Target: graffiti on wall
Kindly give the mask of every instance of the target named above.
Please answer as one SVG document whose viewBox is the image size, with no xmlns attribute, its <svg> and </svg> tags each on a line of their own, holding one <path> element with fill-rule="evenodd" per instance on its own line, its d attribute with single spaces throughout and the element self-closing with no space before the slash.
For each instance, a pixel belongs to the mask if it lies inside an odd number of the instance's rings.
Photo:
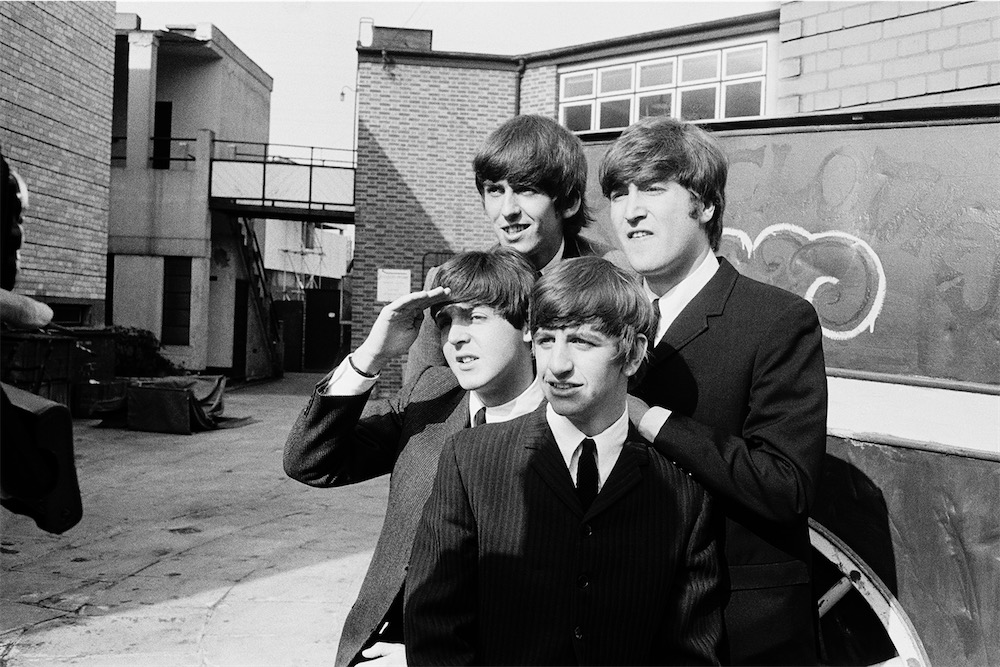
<svg viewBox="0 0 1000 667">
<path fill-rule="evenodd" d="M 850 234 L 836 230 L 819 233 L 811 233 L 797 225 L 781 223 L 764 228 L 754 240 L 742 229 L 724 229 L 719 254 L 725 257 L 742 273 L 800 295 L 813 304 L 817 311 L 825 337 L 835 340 L 846 340 L 854 338 L 866 331 L 873 333 L 886 296 L 886 275 L 879 257 L 866 241 Z"/>
<path fill-rule="evenodd" d="M 720 132 L 717 136 L 730 162 L 723 236 L 719 251 L 743 274 L 801 295 L 812 302 L 822 322 L 827 365 L 833 368 L 1000 384 L 1000 164 L 998 122 L 871 124 L 861 126 L 776 128 Z M 593 231 L 609 242 L 616 239 L 595 174 L 609 143 L 586 144 L 591 174 L 588 196 L 598 220 Z"/>
</svg>

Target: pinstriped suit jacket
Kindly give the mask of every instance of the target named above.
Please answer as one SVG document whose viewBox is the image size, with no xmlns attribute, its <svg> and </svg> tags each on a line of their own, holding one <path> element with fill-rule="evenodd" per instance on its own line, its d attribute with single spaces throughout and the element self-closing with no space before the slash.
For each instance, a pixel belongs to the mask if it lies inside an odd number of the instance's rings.
<svg viewBox="0 0 1000 667">
<path fill-rule="evenodd" d="M 438 475 L 418 529 L 406 582 L 405 629 L 409 665 L 487 664 L 596 664 L 716 664 L 721 632 L 721 605 L 718 555 L 711 527 L 710 502 L 706 491 L 632 433 L 606 483 L 588 511 L 581 509 L 571 477 L 540 409 L 522 418 L 460 432 L 450 438 L 440 457 Z"/>
<path fill-rule="evenodd" d="M 348 665 L 374 634 L 403 585 L 413 539 L 423 506 L 430 493 L 441 449 L 448 436 L 468 426 L 468 393 L 460 387 L 449 367 L 429 369 L 390 400 L 368 400 L 368 395 L 353 397 L 328 397 L 314 393 L 289 434 L 284 453 L 284 466 L 287 474 L 298 481 L 317 487 L 339 486 L 359 482 L 392 472 L 385 522 L 357 600 L 346 618 L 335 665 Z M 325 386 L 328 376 L 317 387 Z"/>
</svg>

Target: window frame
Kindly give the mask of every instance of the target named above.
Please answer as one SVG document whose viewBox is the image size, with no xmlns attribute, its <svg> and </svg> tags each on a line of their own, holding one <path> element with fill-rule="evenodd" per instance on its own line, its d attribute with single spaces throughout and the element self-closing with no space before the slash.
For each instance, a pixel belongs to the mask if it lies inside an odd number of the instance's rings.
<svg viewBox="0 0 1000 667">
<path fill-rule="evenodd" d="M 767 97 L 774 94 L 767 80 L 776 76 L 775 50 L 778 38 L 777 33 L 759 33 L 748 36 L 740 36 L 677 48 L 643 52 L 587 62 L 581 61 L 557 69 L 558 85 L 557 111 L 560 122 L 566 127 L 566 114 L 568 110 L 589 105 L 590 117 L 588 129 L 570 129 L 581 137 L 616 130 L 620 128 L 601 127 L 603 113 L 602 102 L 631 97 L 629 115 L 631 124 L 640 118 L 642 102 L 652 96 L 667 95 L 670 100 L 670 117 L 680 118 L 684 95 L 714 87 L 715 100 L 713 117 L 691 121 L 728 120 L 725 114 L 728 89 L 733 86 L 746 83 L 761 83 L 756 116 L 732 116 L 741 119 L 765 116 L 776 101 Z M 681 83 L 683 63 L 707 56 L 713 56 L 717 74 L 713 79 L 699 78 Z M 736 74 L 727 73 L 729 58 L 742 52 L 753 52 L 760 55 L 759 71 Z M 630 70 L 631 88 L 626 91 L 601 92 L 602 77 L 625 69 Z M 566 82 L 580 75 L 587 75 L 591 80 L 592 95 L 565 97 Z M 669 63 L 669 82 L 640 85 L 644 68 L 661 66 Z"/>
</svg>

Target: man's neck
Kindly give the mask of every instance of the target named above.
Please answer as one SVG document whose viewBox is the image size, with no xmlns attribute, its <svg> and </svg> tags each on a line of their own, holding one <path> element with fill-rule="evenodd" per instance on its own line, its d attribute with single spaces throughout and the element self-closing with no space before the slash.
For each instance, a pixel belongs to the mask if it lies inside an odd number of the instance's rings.
<svg viewBox="0 0 1000 667">
<path fill-rule="evenodd" d="M 528 364 L 521 363 L 516 370 L 509 374 L 505 374 L 503 378 L 490 384 L 495 386 L 485 386 L 473 391 L 484 406 L 491 408 L 499 406 L 514 400 L 525 392 L 531 385 L 534 380 L 534 369 L 529 357 Z"/>
<path fill-rule="evenodd" d="M 649 289 L 659 297 L 663 296 L 675 288 L 685 280 L 695 273 L 705 260 L 708 255 L 712 253 L 711 247 L 706 246 L 702 252 L 692 261 L 688 263 L 676 272 L 666 275 L 644 276 Z"/>
</svg>

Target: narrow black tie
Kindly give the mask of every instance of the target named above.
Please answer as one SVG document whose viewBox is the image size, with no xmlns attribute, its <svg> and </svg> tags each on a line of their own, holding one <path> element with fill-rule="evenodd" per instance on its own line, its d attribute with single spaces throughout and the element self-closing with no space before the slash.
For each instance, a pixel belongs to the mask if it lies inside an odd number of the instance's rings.
<svg viewBox="0 0 1000 667">
<path fill-rule="evenodd" d="M 486 407 L 484 406 L 479 409 L 475 415 L 473 421 L 473 427 L 481 426 L 486 423 Z"/>
<path fill-rule="evenodd" d="M 654 315 L 654 320 L 655 324 L 654 329 L 654 338 L 659 332 L 661 314 L 659 302 L 659 298 L 655 298 L 652 302 L 652 306 Z M 656 340 L 650 342 L 650 346 L 655 345 Z"/>
<path fill-rule="evenodd" d="M 578 463 L 577 482 L 577 490 L 578 496 L 585 511 L 589 508 L 598 493 L 598 477 L 596 444 L 593 439 L 587 438 L 582 441 L 581 452 Z"/>
</svg>

